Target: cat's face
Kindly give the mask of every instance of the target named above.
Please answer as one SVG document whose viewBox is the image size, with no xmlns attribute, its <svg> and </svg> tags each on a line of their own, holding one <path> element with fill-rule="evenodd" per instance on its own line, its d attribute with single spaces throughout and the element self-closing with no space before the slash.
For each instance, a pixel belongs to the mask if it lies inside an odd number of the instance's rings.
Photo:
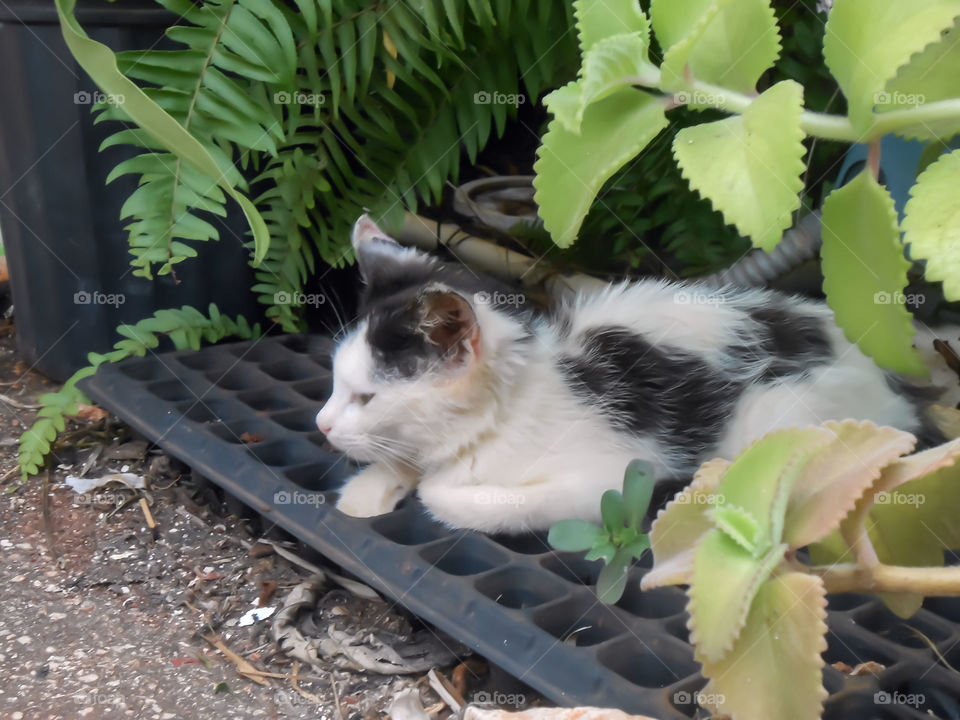
<svg viewBox="0 0 960 720">
<path fill-rule="evenodd" d="M 336 348 L 333 361 L 333 393 L 316 417 L 318 427 L 333 445 L 359 461 L 399 459 L 414 461 L 422 444 L 442 441 L 445 418 L 463 409 L 483 360 L 483 340 L 471 281 L 460 271 L 448 269 L 430 257 L 402 247 L 389 238 L 365 215 L 354 228 L 353 242 L 365 288 L 361 302 L 361 320 Z"/>
</svg>

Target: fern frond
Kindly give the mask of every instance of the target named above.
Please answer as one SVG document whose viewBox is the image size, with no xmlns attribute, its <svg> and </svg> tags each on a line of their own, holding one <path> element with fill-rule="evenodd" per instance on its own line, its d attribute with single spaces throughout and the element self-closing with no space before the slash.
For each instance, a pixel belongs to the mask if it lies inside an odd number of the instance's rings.
<svg viewBox="0 0 960 720">
<path fill-rule="evenodd" d="M 302 329 L 301 309 L 275 302 L 300 291 L 318 259 L 337 267 L 350 260 L 349 227 L 363 208 L 371 208 L 388 223 L 422 203 L 438 203 L 446 184 L 457 180 L 463 151 L 472 162 L 493 134 L 501 135 L 518 102 L 535 102 L 542 89 L 562 84 L 577 71 L 570 4 L 560 9 L 547 0 L 535 3 L 480 0 L 403 0 L 371 4 L 360 0 L 208 0 L 198 6 L 188 0 L 157 0 L 182 18 L 166 35 L 181 48 L 118 53 L 119 67 L 204 145 L 237 186 L 250 187 L 268 227 L 271 247 L 257 272 L 255 291 L 270 317 L 287 330 Z M 141 153 L 117 169 L 111 177 L 127 172 L 139 174 L 138 187 L 125 206 L 135 273 L 149 278 L 156 264 L 161 275 L 196 252 L 193 244 L 218 238 L 209 214 L 223 215 L 226 202 L 210 178 L 199 177 L 180 159 L 156 150 L 126 127 L 104 144 L 133 144 Z M 104 107 L 100 119 L 123 119 L 114 108 Z M 528 23 L 529 12 L 539 12 L 537 23 Z"/>
<path fill-rule="evenodd" d="M 20 438 L 18 461 L 23 481 L 35 473 L 44 465 L 59 432 L 64 431 L 66 418 L 77 414 L 80 404 L 89 404 L 90 400 L 77 385 L 79 381 L 94 374 L 97 368 L 105 362 L 117 362 L 131 356 L 142 356 L 159 345 L 161 336 L 168 337 L 176 349 L 199 349 L 203 341 L 215 343 L 229 336 L 250 339 L 261 336 L 259 323 L 251 327 L 241 315 L 234 320 L 220 313 L 215 304 L 210 304 L 207 317 L 189 305 L 178 309 L 161 310 L 134 325 L 121 325 L 117 331 L 124 338 L 115 343 L 113 351 L 103 354 L 91 352 L 88 356 L 89 364 L 73 374 L 59 391 L 42 395 L 38 400 L 42 406 L 38 413 L 39 418 Z"/>
</svg>

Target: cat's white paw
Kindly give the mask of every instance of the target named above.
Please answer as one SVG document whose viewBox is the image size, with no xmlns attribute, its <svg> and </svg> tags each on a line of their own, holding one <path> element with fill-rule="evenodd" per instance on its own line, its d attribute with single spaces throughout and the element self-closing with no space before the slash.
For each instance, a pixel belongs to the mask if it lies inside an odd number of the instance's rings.
<svg viewBox="0 0 960 720">
<path fill-rule="evenodd" d="M 387 513 L 393 510 L 397 503 L 408 493 L 412 486 L 408 478 L 399 476 L 391 470 L 379 465 L 372 465 L 348 481 L 341 490 L 336 506 L 343 513 L 356 517 L 370 517 Z"/>
</svg>

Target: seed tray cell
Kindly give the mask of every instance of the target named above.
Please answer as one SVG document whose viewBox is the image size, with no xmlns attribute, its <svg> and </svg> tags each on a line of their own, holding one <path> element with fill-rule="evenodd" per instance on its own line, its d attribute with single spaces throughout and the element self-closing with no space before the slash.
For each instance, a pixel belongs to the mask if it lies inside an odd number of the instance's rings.
<svg viewBox="0 0 960 720">
<path fill-rule="evenodd" d="M 631 568 L 626 593 L 614 607 L 598 603 L 593 586 L 602 565 L 576 554 L 551 552 L 544 535 L 490 536 L 450 529 L 431 519 L 415 498 L 408 498 L 393 512 L 370 519 L 348 518 L 334 508 L 338 487 L 359 468 L 327 447 L 313 420 L 331 386 L 330 338 L 284 336 L 184 352 L 173 352 L 101 367 L 83 386 L 90 396 L 222 490 L 233 506 L 261 515 L 265 527 L 276 525 L 561 705 L 612 706 L 666 720 L 703 717 L 695 698 L 704 685 L 689 640 L 684 591 L 673 587 L 640 592 L 640 579 L 649 569 L 648 557 Z M 876 597 L 841 593 L 828 598 L 828 646 L 823 680 L 830 694 L 824 713 L 826 720 L 960 718 L 960 680 L 937 661 L 938 653 L 960 666 L 960 600 L 932 598 L 907 622 L 890 613 Z M 829 665 L 838 661 L 853 666 L 870 660 L 884 665 L 884 670 L 852 678 Z M 912 695 L 915 705 L 895 701 Z"/>
</svg>

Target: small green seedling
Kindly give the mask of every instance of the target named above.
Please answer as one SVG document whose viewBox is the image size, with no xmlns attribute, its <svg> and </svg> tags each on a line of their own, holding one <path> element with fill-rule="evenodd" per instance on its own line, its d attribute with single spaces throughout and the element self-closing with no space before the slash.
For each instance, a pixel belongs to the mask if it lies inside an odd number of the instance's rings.
<svg viewBox="0 0 960 720">
<path fill-rule="evenodd" d="M 585 552 L 586 560 L 604 559 L 605 565 L 598 578 L 596 589 L 598 597 L 603 603 L 616 603 L 624 593 L 629 568 L 634 558 L 639 559 L 650 546 L 649 536 L 640 530 L 651 499 L 654 482 L 651 463 L 635 459 L 628 464 L 624 475 L 623 491 L 609 490 L 603 494 L 601 502 L 602 526 L 578 519 L 564 520 L 552 525 L 547 538 L 552 547 L 560 551 Z"/>
</svg>

